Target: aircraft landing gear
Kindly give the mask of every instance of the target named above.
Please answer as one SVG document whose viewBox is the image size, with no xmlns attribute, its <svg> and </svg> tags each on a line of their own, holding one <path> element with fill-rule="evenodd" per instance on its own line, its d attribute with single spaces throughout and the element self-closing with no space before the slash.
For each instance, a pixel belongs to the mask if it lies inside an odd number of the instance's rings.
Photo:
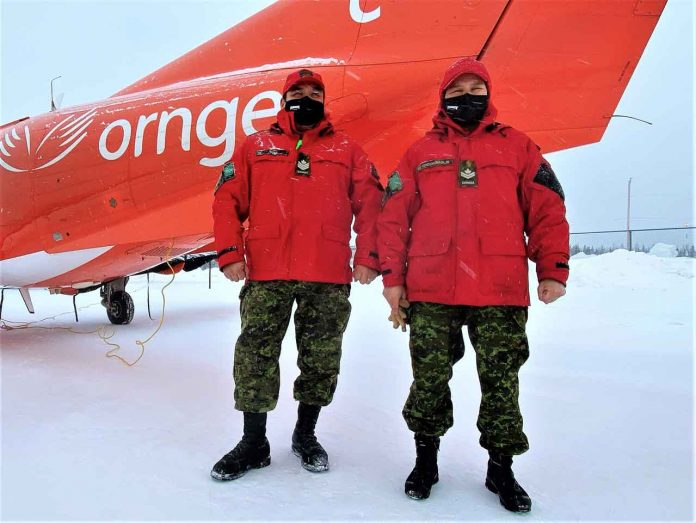
<svg viewBox="0 0 696 523">
<path fill-rule="evenodd" d="M 131 296 L 126 291 L 120 292 L 120 291 L 112 294 L 111 300 L 109 305 L 107 308 L 107 316 L 112 324 L 130 324 L 134 315 L 134 304 Z"/>
<path fill-rule="evenodd" d="M 113 324 L 122 325 L 131 323 L 134 315 L 134 304 L 131 296 L 125 291 L 125 287 L 128 281 L 128 277 L 112 281 L 103 285 L 100 291 L 100 295 L 102 299 L 101 303 L 106 308 L 108 320 Z"/>
</svg>

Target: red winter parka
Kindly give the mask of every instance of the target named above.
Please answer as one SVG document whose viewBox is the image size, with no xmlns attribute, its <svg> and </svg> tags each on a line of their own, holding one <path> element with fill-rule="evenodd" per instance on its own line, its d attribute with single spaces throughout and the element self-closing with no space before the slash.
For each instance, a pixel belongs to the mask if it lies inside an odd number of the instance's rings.
<svg viewBox="0 0 696 523">
<path fill-rule="evenodd" d="M 535 262 L 539 280 L 552 279 L 565 284 L 568 278 L 569 228 L 565 216 L 564 195 L 555 175 L 535 144 L 524 134 L 510 127 L 495 123 L 496 109 L 491 102 L 481 123 L 470 134 L 464 131 L 441 110 L 434 117 L 434 128 L 409 148 L 389 178 L 385 203 L 378 219 L 378 245 L 384 286 L 406 285 L 408 300 L 477 306 L 494 305 L 529 305 L 528 258 Z M 464 59 L 456 63 L 447 71 L 441 87 L 441 96 L 452 81 L 464 73 L 474 73 L 484 80 L 491 96 L 491 81 L 485 66 L 472 59 Z"/>
<path fill-rule="evenodd" d="M 220 268 L 246 259 L 249 280 L 294 280 L 345 284 L 351 281 L 351 250 L 349 246 L 351 224 L 355 214 L 356 252 L 354 263 L 378 270 L 375 224 L 382 196 L 382 189 L 377 174 L 361 147 L 342 132 L 335 131 L 327 118 L 300 138 L 294 130 L 290 114 L 282 110 L 278 114 L 278 122 L 269 129 L 249 136 L 233 155 L 232 161 L 225 165 L 216 189 L 213 207 L 215 244 Z M 248 219 L 248 234 L 243 234 L 243 223 Z"/>
</svg>

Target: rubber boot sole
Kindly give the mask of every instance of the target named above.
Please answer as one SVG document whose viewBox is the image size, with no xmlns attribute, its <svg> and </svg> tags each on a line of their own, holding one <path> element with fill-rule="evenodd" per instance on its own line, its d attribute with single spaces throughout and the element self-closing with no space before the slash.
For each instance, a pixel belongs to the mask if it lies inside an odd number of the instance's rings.
<svg viewBox="0 0 696 523">
<path fill-rule="evenodd" d="M 226 474 L 218 472 L 211 470 L 211 477 L 216 480 L 221 481 L 229 481 L 237 479 L 241 477 L 246 474 L 250 470 L 263 468 L 268 466 L 271 464 L 271 460 L 270 456 L 260 462 L 247 466 L 245 469 L 233 474 Z"/>
<path fill-rule="evenodd" d="M 294 455 L 300 458 L 301 466 L 306 470 L 313 473 L 318 473 L 325 472 L 329 470 L 329 466 L 328 459 L 326 464 L 319 465 L 315 465 L 309 464 L 304 462 L 302 458 L 302 453 L 293 445 L 291 448 Z"/>
<path fill-rule="evenodd" d="M 405 494 L 410 498 L 416 500 L 421 500 L 429 498 L 432 486 L 439 482 L 439 474 L 437 474 L 434 479 L 432 483 L 431 488 L 428 488 L 426 492 L 421 493 L 414 490 L 405 490 Z"/>
<path fill-rule="evenodd" d="M 500 496 L 497 488 L 489 478 L 486 478 L 485 483 L 486 488 L 494 494 L 498 495 L 500 503 L 505 509 L 512 512 L 521 513 L 525 513 L 530 512 L 531 508 L 531 504 L 529 507 L 512 507 L 505 504 Z"/>
</svg>

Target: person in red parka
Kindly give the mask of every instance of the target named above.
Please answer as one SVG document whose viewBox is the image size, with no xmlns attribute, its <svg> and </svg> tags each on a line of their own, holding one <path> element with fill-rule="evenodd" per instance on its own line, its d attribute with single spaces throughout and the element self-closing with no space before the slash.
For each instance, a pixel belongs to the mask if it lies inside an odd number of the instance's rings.
<svg viewBox="0 0 696 523">
<path fill-rule="evenodd" d="M 410 349 L 414 379 L 403 413 L 409 428 L 415 433 L 417 460 L 405 486 L 406 495 L 418 499 L 428 498 L 432 485 L 438 481 L 437 456 L 440 439 L 453 424 L 449 383 L 453 366 L 465 354 L 461 326 L 466 325 L 475 351 L 482 396 L 477 425 L 481 433 L 480 444 L 490 452 L 486 486 L 499 495 L 502 504 L 511 511 L 530 511 L 532 501 L 511 473 L 512 457 L 529 449 L 518 404 L 518 371 L 529 355 L 525 327 L 529 303 L 528 258 L 535 263 L 539 284 L 536 295 L 546 304 L 564 295 L 569 269 L 569 228 L 565 216 L 564 193 L 553 171 L 536 146 L 524 133 L 495 121 L 497 112 L 491 100 L 492 81 L 483 63 L 470 57 L 455 62 L 446 72 L 440 88 L 440 101 L 433 128 L 408 149 L 389 178 L 383 208 L 378 219 L 378 248 L 386 299 L 391 309 L 391 319 L 400 323 L 405 315 L 410 325 Z"/>
<path fill-rule="evenodd" d="M 213 208 L 215 241 L 220 269 L 230 281 L 247 280 L 240 293 L 241 333 L 236 343 L 234 360 L 235 408 L 244 412 L 244 435 L 236 447 L 216 463 L 210 474 L 217 480 L 234 480 L 250 469 L 270 465 L 270 448 L 265 433 L 267 413 L 276 407 L 280 383 L 279 356 L 294 304 L 298 305 L 294 317 L 300 374 L 294 384 L 294 398 L 299 402 L 297 423 L 292 438 L 292 448 L 305 469 L 315 472 L 328 470 L 328 455 L 315 437 L 315 427 L 321 407 L 331 403 L 339 374 L 342 336 L 350 316 L 350 279 L 366 284 L 373 281 L 379 270 L 376 242 L 376 220 L 383 191 L 377 173 L 360 146 L 343 133 L 334 129 L 324 109 L 324 84 L 320 74 L 304 69 L 289 75 L 283 90 L 283 105 L 272 128 L 249 136 L 235 152 L 231 161 L 224 165 L 215 192 Z M 351 269 L 350 229 L 354 218 L 357 248 Z M 247 236 L 242 225 L 248 218 Z"/>
</svg>

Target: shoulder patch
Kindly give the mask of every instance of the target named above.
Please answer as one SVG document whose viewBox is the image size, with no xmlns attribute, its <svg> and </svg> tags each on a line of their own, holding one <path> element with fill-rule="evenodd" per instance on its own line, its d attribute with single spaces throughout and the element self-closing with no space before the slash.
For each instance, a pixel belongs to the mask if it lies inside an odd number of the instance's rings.
<svg viewBox="0 0 696 523">
<path fill-rule="evenodd" d="M 435 159 L 423 162 L 419 164 L 416 168 L 416 172 L 420 172 L 425 169 L 442 166 L 452 165 L 454 162 L 454 160 L 445 158 L 446 159 Z"/>
<path fill-rule="evenodd" d="M 215 188 L 214 193 L 215 194 L 225 182 L 229 181 L 234 179 L 236 175 L 234 163 L 232 161 L 228 161 L 228 162 L 224 164 L 219 178 Z"/>
<path fill-rule="evenodd" d="M 387 186 L 383 196 L 382 205 L 383 207 L 390 198 L 396 193 L 403 189 L 403 184 L 398 171 L 394 171 L 388 178 Z"/>
<path fill-rule="evenodd" d="M 534 178 L 533 182 L 548 188 L 559 195 L 563 201 L 566 199 L 561 185 L 550 165 L 544 160 L 541 164 Z"/>
<path fill-rule="evenodd" d="M 387 188 L 393 193 L 397 192 L 403 189 L 403 184 L 398 171 L 394 171 L 388 178 L 388 184 Z"/>
</svg>

